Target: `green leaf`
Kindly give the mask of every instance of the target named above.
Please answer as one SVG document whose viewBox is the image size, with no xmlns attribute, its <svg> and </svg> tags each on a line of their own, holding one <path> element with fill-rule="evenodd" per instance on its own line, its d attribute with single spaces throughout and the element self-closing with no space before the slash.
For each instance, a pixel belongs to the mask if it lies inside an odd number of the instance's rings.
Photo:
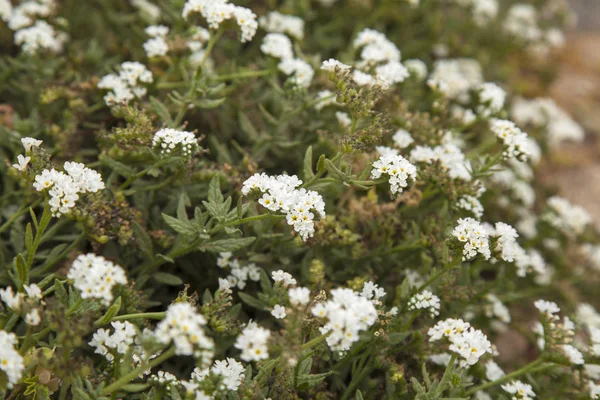
<svg viewBox="0 0 600 400">
<path fill-rule="evenodd" d="M 250 139 L 254 141 L 258 139 L 259 135 L 258 131 L 256 129 L 250 120 L 245 113 L 239 111 L 238 116 L 238 121 L 243 132 L 247 134 Z"/>
<path fill-rule="evenodd" d="M 330 371 L 325 373 L 305 375 L 298 376 L 297 381 L 297 387 L 300 389 L 307 389 L 315 386 L 322 382 L 325 378 L 333 374 L 335 371 Z"/>
<path fill-rule="evenodd" d="M 273 291 L 272 286 L 271 280 L 270 279 L 266 272 L 262 268 L 260 271 L 260 283 L 262 291 L 266 293 L 269 293 Z"/>
<path fill-rule="evenodd" d="M 218 206 L 224 201 L 224 197 L 222 194 L 220 186 L 220 179 L 218 175 L 214 175 L 209 184 L 208 193 L 208 202 L 213 205 Z"/>
<path fill-rule="evenodd" d="M 25 242 L 27 251 L 30 255 L 33 249 L 33 236 L 31 223 L 26 224 L 25 238 Z"/>
<path fill-rule="evenodd" d="M 312 168 L 312 146 L 309 146 L 306 151 L 304 159 L 303 170 L 303 176 L 305 180 L 308 180 L 314 177 L 314 174 Z"/>
<path fill-rule="evenodd" d="M 48 203 L 46 203 L 43 211 L 42 216 L 39 222 L 39 227 L 37 232 L 36 233 L 36 237 L 41 237 L 41 236 L 45 231 L 49 224 L 52 218 L 52 215 L 50 207 Z"/>
<path fill-rule="evenodd" d="M 184 283 L 182 279 L 175 275 L 163 272 L 159 272 L 152 275 L 153 279 L 160 283 L 163 283 L 167 285 L 174 286 L 182 285 Z"/>
<path fill-rule="evenodd" d="M 169 111 L 167 107 L 159 100 L 156 97 L 152 96 L 150 98 L 150 104 L 154 112 L 158 115 L 160 120 L 168 125 L 169 125 L 173 122 Z"/>
<path fill-rule="evenodd" d="M 135 383 L 131 383 L 121 387 L 122 390 L 133 393 L 140 392 L 145 390 L 151 386 L 150 384 Z"/>
<path fill-rule="evenodd" d="M 334 163 L 327 159 L 325 161 L 325 165 L 330 175 L 335 179 L 343 182 L 347 180 L 347 175 L 333 164 Z"/>
<path fill-rule="evenodd" d="M 154 259 L 154 254 L 152 241 L 150 237 L 144 228 L 138 223 L 134 221 L 133 225 L 135 237 L 139 248 L 145 256 L 151 259 Z"/>
<path fill-rule="evenodd" d="M 190 205 L 190 201 L 189 198 L 185 192 L 182 192 L 180 196 L 178 201 L 177 214 L 177 218 L 182 221 L 188 222 L 189 221 L 186 209 L 186 206 Z"/>
<path fill-rule="evenodd" d="M 322 173 L 325 171 L 326 167 L 325 163 L 326 157 L 323 153 L 319 158 L 317 164 L 317 172 Z"/>
<path fill-rule="evenodd" d="M 192 236 L 196 236 L 197 232 L 192 224 L 186 221 L 182 221 L 176 218 L 170 216 L 166 214 L 162 213 L 162 216 L 166 223 L 175 231 L 183 235 Z"/>
<path fill-rule="evenodd" d="M 205 243 L 201 245 L 201 249 L 205 251 L 214 252 L 230 252 L 238 250 L 247 246 L 254 242 L 257 238 L 252 236 L 251 237 L 237 238 L 233 238 L 217 240 L 213 242 Z"/>
<path fill-rule="evenodd" d="M 354 400 L 364 400 L 364 398 L 361 391 L 359 390 L 358 389 L 355 393 L 355 395 Z"/>
<path fill-rule="evenodd" d="M 15 264 L 16 270 L 20 285 L 27 283 L 28 275 L 29 271 L 28 269 L 27 264 L 23 256 L 19 253 L 16 257 L 15 260 Z"/>
<path fill-rule="evenodd" d="M 130 177 L 135 174 L 135 171 L 130 167 L 126 165 L 107 156 L 101 155 L 99 158 L 102 164 L 109 167 L 114 171 L 125 177 Z"/>
<path fill-rule="evenodd" d="M 58 301 L 65 305 L 69 304 L 68 303 L 68 296 L 66 291 L 62 283 L 57 279 L 54 280 L 55 296 Z"/>
<path fill-rule="evenodd" d="M 109 308 L 103 316 L 96 320 L 94 324 L 97 326 L 100 326 L 105 325 L 111 322 L 113 318 L 117 315 L 121 307 L 122 301 L 121 297 L 119 296 Z"/>
<path fill-rule="evenodd" d="M 195 101 L 196 106 L 203 109 L 210 109 L 215 108 L 224 103 L 226 99 L 227 98 L 222 98 L 218 99 L 202 99 Z"/>
<path fill-rule="evenodd" d="M 259 310 L 266 310 L 267 308 L 266 304 L 260 300 L 254 297 L 242 292 L 238 292 L 238 295 L 243 302 L 250 306 Z"/>
</svg>

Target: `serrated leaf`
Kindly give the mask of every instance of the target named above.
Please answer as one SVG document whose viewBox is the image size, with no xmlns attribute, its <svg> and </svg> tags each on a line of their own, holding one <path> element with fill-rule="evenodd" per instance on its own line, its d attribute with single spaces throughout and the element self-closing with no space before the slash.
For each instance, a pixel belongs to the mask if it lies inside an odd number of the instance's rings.
<svg viewBox="0 0 600 400">
<path fill-rule="evenodd" d="M 113 318 L 117 315 L 121 307 L 122 301 L 121 297 L 119 296 L 109 308 L 103 316 L 96 320 L 94 324 L 97 326 L 102 326 L 107 324 L 111 322 Z"/>
<path fill-rule="evenodd" d="M 182 285 L 184 283 L 183 280 L 175 275 L 163 272 L 159 272 L 152 275 L 153 279 L 160 283 L 163 283 L 167 285 L 174 286 Z"/>
<path fill-rule="evenodd" d="M 314 174 L 312 168 L 312 146 L 309 146 L 306 151 L 304 159 L 303 168 L 303 176 L 305 180 L 308 180 L 314 177 Z"/>
<path fill-rule="evenodd" d="M 238 292 L 238 295 L 243 302 L 250 306 L 259 310 L 264 310 L 267 308 L 265 303 L 258 299 L 254 297 L 242 292 Z"/>
<path fill-rule="evenodd" d="M 217 240 L 213 242 L 205 243 L 201 245 L 201 249 L 206 251 L 213 252 L 232 252 L 248 246 L 256 240 L 256 237 L 250 236 L 252 237 L 237 238 L 233 238 Z"/>
<path fill-rule="evenodd" d="M 162 213 L 162 216 L 165 222 L 175 231 L 183 235 L 192 236 L 196 236 L 197 232 L 192 224 L 186 221 L 182 221 L 176 218 L 170 216 L 166 214 Z"/>
</svg>

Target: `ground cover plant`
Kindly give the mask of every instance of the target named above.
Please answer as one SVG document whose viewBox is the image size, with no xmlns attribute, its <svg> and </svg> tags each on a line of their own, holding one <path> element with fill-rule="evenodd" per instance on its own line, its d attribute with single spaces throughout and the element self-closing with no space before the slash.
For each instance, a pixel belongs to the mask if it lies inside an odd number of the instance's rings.
<svg viewBox="0 0 600 400">
<path fill-rule="evenodd" d="M 435 0 L 155 0 L 0 0 L 0 180 L 0 390 L 6 399 L 433 399 L 595 399 L 600 395 L 600 319 L 596 295 L 600 271 L 600 237 L 588 213 L 537 182 L 538 166 L 548 152 L 559 152 L 563 142 L 583 140 L 583 128 L 546 96 L 572 15 L 563 1 Z"/>
</svg>

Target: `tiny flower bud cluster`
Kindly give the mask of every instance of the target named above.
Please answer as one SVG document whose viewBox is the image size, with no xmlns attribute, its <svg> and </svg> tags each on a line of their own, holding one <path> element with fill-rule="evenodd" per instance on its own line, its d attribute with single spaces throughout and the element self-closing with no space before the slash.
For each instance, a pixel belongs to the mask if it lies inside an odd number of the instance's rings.
<svg viewBox="0 0 600 400">
<path fill-rule="evenodd" d="M 236 286 L 240 289 L 244 289 L 248 280 L 249 279 L 256 282 L 260 280 L 260 270 L 254 263 L 250 263 L 244 266 L 241 266 L 240 262 L 237 258 L 233 258 L 231 252 L 219 253 L 219 257 L 217 260 L 217 265 L 221 268 L 230 268 L 230 275 L 226 278 L 230 287 Z"/>
<path fill-rule="evenodd" d="M 304 20 L 300 17 L 282 14 L 276 11 L 272 11 L 265 16 L 259 18 L 259 25 L 268 32 L 275 33 L 284 33 L 297 39 L 300 40 L 304 38 Z"/>
<path fill-rule="evenodd" d="M 74 260 L 67 277 L 75 282 L 73 284 L 81 293 L 81 297 L 85 299 L 92 298 L 99 300 L 103 305 L 107 306 L 112 302 L 114 297 L 112 291 L 113 287 L 119 284 L 123 285 L 127 283 L 127 278 L 124 269 L 101 256 L 91 253 L 80 255 Z"/>
<path fill-rule="evenodd" d="M 440 301 L 439 297 L 433 294 L 432 292 L 425 290 L 424 292 L 418 293 L 411 297 L 408 303 L 409 310 L 421 310 L 419 309 L 427 310 L 432 318 L 439 315 L 440 307 L 441 309 Z"/>
<path fill-rule="evenodd" d="M 101 89 L 111 90 L 104 96 L 104 100 L 107 106 L 125 105 L 136 98 L 141 98 L 145 96 L 147 92 L 146 88 L 139 85 L 142 83 L 153 83 L 153 74 L 144 65 L 138 62 L 125 62 L 121 64 L 119 74 L 109 74 L 105 76 L 98 82 L 97 87 Z"/>
<path fill-rule="evenodd" d="M 326 341 L 332 351 L 343 352 L 349 350 L 353 343 L 359 340 L 359 336 L 360 332 L 366 330 L 374 324 L 378 316 L 377 311 L 373 302 L 350 289 L 344 288 L 338 288 L 331 291 L 331 298 L 324 303 L 318 303 L 312 309 L 312 314 L 318 317 L 323 317 L 327 319 L 327 322 L 320 330 L 322 334 L 330 333 Z"/>
<path fill-rule="evenodd" d="M 189 157 L 196 151 L 198 150 L 198 143 L 196 138 L 192 132 L 182 131 L 170 128 L 164 128 L 155 133 L 152 143 L 153 148 L 159 149 L 163 156 L 169 155 L 176 150 L 180 150 L 183 155 Z"/>
<path fill-rule="evenodd" d="M 502 389 L 506 392 L 512 395 L 511 400 L 532 400 L 537 396 L 533 391 L 532 386 L 524 383 L 518 380 L 514 380 L 507 384 L 501 385 Z"/>
<path fill-rule="evenodd" d="M 381 156 L 378 160 L 373 163 L 373 168 L 371 172 L 371 179 L 378 179 L 384 174 L 389 176 L 389 180 L 391 192 L 394 195 L 401 193 L 408 185 L 408 179 L 415 180 L 417 171 L 416 167 L 403 157 L 399 155 L 390 154 Z"/>
<path fill-rule="evenodd" d="M 75 206 L 80 194 L 95 193 L 105 188 L 102 178 L 98 172 L 86 167 L 83 163 L 65 162 L 63 167 L 67 173 L 53 169 L 50 170 L 46 169 L 36 176 L 33 186 L 38 191 L 49 189 L 50 198 L 49 203 L 51 210 L 53 216 L 58 217 L 69 212 Z"/>
<path fill-rule="evenodd" d="M 6 375 L 8 379 L 7 386 L 8 388 L 12 388 L 15 384 L 19 383 L 23 373 L 24 367 L 23 359 L 15 347 L 18 345 L 17 336 L 13 333 L 8 333 L 4 330 L 0 330 L 0 368 Z"/>
<path fill-rule="evenodd" d="M 429 329 L 428 334 L 430 337 L 429 341 L 432 342 L 442 339 L 444 337 L 448 339 L 450 343 L 449 350 L 459 355 L 462 359 L 459 364 L 463 368 L 476 364 L 480 357 L 487 353 L 492 354 L 492 348 L 491 344 L 484 333 L 470 326 L 470 324 L 460 319 L 449 319 L 439 322 L 433 327 Z"/>
<path fill-rule="evenodd" d="M 458 224 L 453 230 L 452 235 L 461 242 L 464 243 L 462 261 L 473 259 L 478 253 L 482 255 L 488 260 L 491 256 L 491 252 L 489 246 L 489 236 L 484 226 L 477 221 L 471 218 L 458 219 Z"/>
<path fill-rule="evenodd" d="M 166 345 L 172 342 L 175 346 L 176 354 L 183 355 L 192 355 L 200 360 L 205 365 L 212 361 L 214 346 L 213 340 L 207 336 L 203 328 L 207 323 L 205 318 L 190 304 L 186 302 L 180 302 L 169 305 L 165 317 L 157 326 L 154 334 L 158 341 Z"/>
<path fill-rule="evenodd" d="M 185 4 L 181 15 L 187 20 L 193 13 L 200 13 L 206 20 L 209 27 L 214 30 L 218 29 L 221 24 L 226 20 L 234 18 L 241 31 L 241 42 L 244 43 L 252 40 L 258 27 L 257 16 L 250 9 L 231 4 L 226 0 L 188 0 Z"/>
<path fill-rule="evenodd" d="M 259 204 L 271 211 L 275 212 L 279 211 L 285 214 L 288 224 L 293 226 L 294 230 L 299 233 L 304 241 L 313 236 L 314 230 L 314 215 L 312 210 L 319 214 L 321 218 L 325 218 L 325 204 L 320 194 L 314 191 L 303 189 L 296 189 L 303 183 L 295 175 L 291 176 L 286 175 L 270 176 L 263 174 L 255 174 L 245 181 L 242 188 L 242 194 L 247 195 L 254 191 L 259 191 L 264 194 L 259 200 Z"/>
<path fill-rule="evenodd" d="M 497 119 L 493 119 L 490 124 L 490 127 L 492 131 L 497 137 L 503 141 L 504 148 L 503 157 L 506 159 L 516 158 L 521 161 L 526 161 L 529 156 L 529 150 L 528 135 L 520 130 L 512 121 Z"/>
<path fill-rule="evenodd" d="M 582 233 L 587 225 L 592 221 L 590 214 L 582 207 L 572 204 L 567 200 L 557 196 L 553 196 L 546 201 L 553 213 L 546 215 L 546 220 L 553 226 L 568 235 L 578 235 Z"/>
<path fill-rule="evenodd" d="M 263 360 L 269 358 L 267 343 L 271 333 L 270 331 L 264 328 L 260 327 L 254 322 L 249 322 L 240 335 L 236 339 L 234 347 L 241 350 L 241 359 L 247 362 Z"/>
</svg>

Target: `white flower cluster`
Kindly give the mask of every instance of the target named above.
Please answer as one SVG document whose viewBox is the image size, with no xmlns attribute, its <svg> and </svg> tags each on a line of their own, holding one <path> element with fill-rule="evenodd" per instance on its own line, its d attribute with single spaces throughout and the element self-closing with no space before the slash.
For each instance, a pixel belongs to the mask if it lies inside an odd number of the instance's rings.
<svg viewBox="0 0 600 400">
<path fill-rule="evenodd" d="M 216 360 L 211 369 L 212 373 L 221 377 L 221 389 L 225 389 L 229 391 L 237 391 L 245 375 L 245 368 L 241 363 L 232 358 L 228 358 L 225 360 Z"/>
<path fill-rule="evenodd" d="M 371 172 L 371 179 L 378 179 L 383 175 L 389 175 L 389 182 L 392 195 L 400 194 L 408 185 L 408 179 L 415 181 L 417 171 L 416 167 L 403 157 L 399 155 L 391 154 L 382 156 L 373 163 L 373 168 Z"/>
<path fill-rule="evenodd" d="M 488 117 L 498 113 L 503 109 L 506 97 L 506 93 L 502 88 L 495 84 L 490 82 L 486 82 L 479 85 L 476 89 L 479 99 L 479 104 L 476 109 L 478 114 L 484 117 Z"/>
<path fill-rule="evenodd" d="M 335 116 L 338 122 L 341 126 L 345 128 L 349 128 L 350 127 L 352 122 L 350 117 L 347 113 L 339 111 L 335 113 Z"/>
<path fill-rule="evenodd" d="M 151 25 L 146 28 L 145 32 L 150 38 L 143 45 L 145 52 L 148 57 L 154 57 L 165 56 L 168 52 L 169 48 L 166 41 L 166 37 L 169 32 L 169 28 L 163 25 Z"/>
<path fill-rule="evenodd" d="M 278 271 L 273 271 L 271 275 L 274 281 L 277 282 L 281 282 L 281 283 L 284 287 L 297 285 L 297 283 L 296 279 L 292 277 L 292 275 L 282 270 L 276 270 Z"/>
<path fill-rule="evenodd" d="M 562 109 L 551 98 L 537 98 L 529 100 L 518 98 L 513 103 L 511 110 L 511 114 L 515 121 L 522 125 L 529 125 L 545 128 L 547 132 L 547 138 L 548 142 L 551 147 L 556 147 L 564 141 L 570 141 L 581 142 L 584 138 L 584 129 L 578 124 Z"/>
<path fill-rule="evenodd" d="M 477 88 L 479 84 L 483 83 L 483 77 L 481 67 L 476 60 L 463 58 L 464 59 L 445 59 L 436 61 L 428 81 L 429 86 L 436 88 L 449 98 L 461 101 L 468 100 L 468 95 L 470 90 Z"/>
<path fill-rule="evenodd" d="M 424 290 L 422 293 L 418 293 L 411 297 L 408 303 L 409 310 L 417 310 L 422 309 L 427 310 L 432 318 L 439 315 L 440 307 L 441 309 L 440 301 L 439 297 L 435 295 L 430 291 Z"/>
<path fill-rule="evenodd" d="M 471 165 L 469 161 L 465 159 L 465 156 L 459 147 L 451 141 L 445 139 L 442 144 L 433 148 L 425 146 L 416 146 L 410 153 L 409 158 L 411 162 L 416 163 L 420 162 L 430 164 L 437 160 L 448 173 L 451 178 L 469 181 L 472 179 L 471 172 Z"/>
<path fill-rule="evenodd" d="M 483 26 L 488 23 L 496 17 L 498 13 L 499 7 L 497 0 L 455 0 L 456 3 L 461 6 L 470 8 L 472 13 L 474 22 L 479 26 Z"/>
<path fill-rule="evenodd" d="M 141 98 L 145 96 L 147 92 L 146 88 L 139 85 L 142 83 L 153 83 L 153 74 L 144 65 L 138 62 L 125 62 L 121 64 L 119 74 L 110 74 L 106 75 L 98 82 L 97 87 L 101 89 L 110 90 L 103 98 L 107 106 L 121 105 L 126 104 L 136 98 Z"/>
<path fill-rule="evenodd" d="M 42 299 L 42 292 L 40 288 L 36 284 L 26 285 L 22 285 L 26 293 L 19 292 L 15 293 L 12 287 L 9 286 L 0 290 L 0 299 L 5 303 L 7 307 L 15 311 L 19 311 L 23 302 L 26 298 L 32 300 L 36 302 Z"/>
<path fill-rule="evenodd" d="M 511 400 L 533 400 L 536 396 L 531 385 L 522 382 L 518 380 L 515 380 L 501 386 L 504 391 L 512 395 Z"/>
<path fill-rule="evenodd" d="M 304 37 L 304 27 L 305 23 L 302 18 L 295 16 L 282 14 L 276 11 L 272 11 L 265 16 L 259 18 L 259 25 L 268 32 L 275 33 L 284 33 L 295 38 L 301 41 Z"/>
<path fill-rule="evenodd" d="M 127 283 L 127 277 L 124 269 L 101 256 L 90 253 L 80 255 L 75 259 L 68 273 L 67 277 L 75 282 L 73 284 L 81 293 L 81 297 L 85 299 L 90 298 L 98 299 L 103 305 L 107 306 L 112 302 L 114 297 L 112 291 L 113 287 L 119 284 L 123 285 Z"/>
<path fill-rule="evenodd" d="M 50 198 L 49 203 L 53 216 L 58 217 L 69 212 L 75 206 L 80 194 L 96 193 L 100 190 L 104 189 L 105 185 L 99 173 L 87 167 L 81 163 L 69 162 L 65 162 L 63 167 L 67 173 L 53 169 L 50 170 L 46 169 L 36 176 L 33 185 L 37 191 L 41 191 L 49 189 Z"/>
<path fill-rule="evenodd" d="M 336 94 L 328 90 L 323 90 L 318 92 L 316 100 L 320 100 L 314 106 L 317 111 L 321 110 L 325 107 L 332 105 L 342 105 L 336 101 Z"/>
<path fill-rule="evenodd" d="M 583 354 L 576 348 L 572 345 L 568 344 L 563 344 L 561 348 L 563 352 L 567 357 L 571 364 L 577 365 L 581 365 L 585 364 L 585 362 Z"/>
<path fill-rule="evenodd" d="M 410 75 L 415 77 L 419 81 L 421 81 L 427 77 L 428 71 L 427 65 L 422 60 L 418 59 L 410 59 L 404 61 L 404 65 L 410 74 Z"/>
<path fill-rule="evenodd" d="M 484 210 L 483 206 L 479 200 L 479 199 L 474 196 L 468 195 L 464 195 L 458 199 L 457 204 L 456 202 L 456 207 L 470 212 L 475 216 L 475 218 L 479 220 L 483 216 Z"/>
<path fill-rule="evenodd" d="M 184 6 L 182 13 L 183 17 L 187 19 L 194 13 L 200 13 L 206 20 L 209 27 L 214 30 L 218 29 L 221 24 L 226 20 L 234 18 L 241 31 L 241 42 L 249 42 L 254 36 L 258 27 L 257 16 L 250 9 L 243 7 L 231 4 L 226 0 L 187 0 Z"/>
<path fill-rule="evenodd" d="M 275 212 L 279 211 L 286 214 L 287 223 L 293 227 L 295 231 L 299 233 L 304 241 L 313 236 L 314 232 L 314 218 L 315 216 L 311 210 L 315 211 L 322 218 L 326 217 L 325 210 L 325 204 L 321 195 L 314 191 L 303 189 L 296 189 L 303 183 L 295 175 L 291 176 L 286 175 L 270 176 L 263 173 L 260 174 L 256 173 L 244 182 L 242 189 L 242 194 L 247 195 L 254 191 L 262 192 L 263 196 L 259 200 L 259 204 L 271 211 Z"/>
<path fill-rule="evenodd" d="M 449 350 L 462 357 L 459 364 L 463 368 L 476 364 L 480 357 L 487 353 L 492 354 L 492 347 L 486 335 L 482 331 L 472 328 L 469 323 L 459 319 L 447 319 L 443 321 L 439 321 L 436 325 L 429 329 L 428 333 L 430 342 L 438 341 L 444 337 L 448 339 L 450 343 Z"/>
<path fill-rule="evenodd" d="M 249 322 L 242 332 L 236 339 L 234 347 L 241 350 L 241 359 L 247 362 L 264 360 L 269 357 L 267 342 L 271 334 L 269 330 L 258 326 L 255 322 Z"/>
<path fill-rule="evenodd" d="M 572 204 L 565 199 L 557 196 L 553 196 L 546 201 L 553 213 L 546 215 L 546 220 L 553 226 L 568 235 L 578 235 L 582 233 L 587 225 L 592 221 L 590 214 L 582 207 Z"/>
<path fill-rule="evenodd" d="M 383 33 L 370 29 L 365 29 L 358 34 L 353 43 L 354 49 L 361 49 L 360 57 L 361 61 L 357 66 L 364 71 L 355 70 L 353 76 L 355 82 L 360 86 L 371 86 L 377 83 L 384 87 L 403 82 L 410 74 L 407 68 L 400 63 L 401 55 L 400 51 Z M 375 76 L 365 73 L 366 71 L 370 72 L 374 69 Z"/>
<path fill-rule="evenodd" d="M 330 333 L 326 341 L 332 351 L 343 352 L 349 350 L 353 343 L 358 342 L 360 332 L 366 330 L 374 324 L 378 316 L 376 308 L 372 301 L 350 289 L 344 288 L 332 289 L 330 299 L 323 303 L 316 304 L 312 309 L 312 314 L 318 317 L 327 318 L 327 322 L 323 327 L 319 328 L 322 334 Z"/>
<path fill-rule="evenodd" d="M 400 129 L 396 131 L 392 137 L 393 142 L 395 146 L 401 149 L 407 148 L 408 147 L 415 142 L 414 141 L 414 140 L 409 132 L 403 129 Z"/>
<path fill-rule="evenodd" d="M 4 330 L 0 330 L 0 368 L 6 375 L 8 379 L 7 387 L 11 388 L 20 381 L 24 368 L 23 359 L 15 347 L 18 345 L 18 341 L 17 336 L 13 333 L 8 333 Z"/>
<path fill-rule="evenodd" d="M 545 314 L 551 318 L 560 312 L 560 309 L 556 303 L 551 301 L 547 301 L 542 299 L 534 301 L 534 306 L 541 312 Z"/>
<path fill-rule="evenodd" d="M 494 227 L 488 224 L 484 225 L 490 237 L 494 237 L 496 240 L 496 245 L 493 251 L 503 260 L 509 262 L 513 262 L 515 258 L 517 250 L 520 246 L 516 240 L 519 235 L 513 227 L 503 222 L 497 222 Z"/>
<path fill-rule="evenodd" d="M 39 140 L 30 137 L 26 137 L 21 139 L 21 141 L 26 152 L 26 154 L 30 152 L 33 147 L 39 147 L 43 141 Z M 24 171 L 31 160 L 30 156 L 17 155 L 17 163 L 12 165 L 12 167 L 20 171 Z"/>
<path fill-rule="evenodd" d="M 491 252 L 489 246 L 489 236 L 484 226 L 479 222 L 471 218 L 458 219 L 457 225 L 453 230 L 452 235 L 461 242 L 464 243 L 462 260 L 464 261 L 472 259 L 479 253 L 487 259 L 491 258 Z"/>
<path fill-rule="evenodd" d="M 504 159 L 516 158 L 521 161 L 526 161 L 529 155 L 529 140 L 528 135 L 516 126 L 512 121 L 499 119 L 493 119 L 490 123 L 490 128 L 497 137 L 503 141 L 504 148 L 503 155 Z"/>
<path fill-rule="evenodd" d="M 158 341 L 164 344 L 168 344 L 172 342 L 175 346 L 176 354 L 181 355 L 192 355 L 200 360 L 205 366 L 211 362 L 214 351 L 214 343 L 212 339 L 206 335 L 203 327 L 206 325 L 207 321 L 192 305 L 186 302 L 180 302 L 169 305 L 165 317 L 157 326 L 154 334 Z"/>
<path fill-rule="evenodd" d="M 163 156 L 172 154 L 177 148 L 184 156 L 189 157 L 198 149 L 198 143 L 194 133 L 186 131 L 181 131 L 170 128 L 164 128 L 155 133 L 152 143 L 153 148 L 159 149 Z"/>
<path fill-rule="evenodd" d="M 16 31 L 14 37 L 15 44 L 20 45 L 24 53 L 30 54 L 34 54 L 41 50 L 49 51 L 55 53 L 61 52 L 68 38 L 66 33 L 58 31 L 51 25 L 47 22 L 38 18 L 49 18 L 56 8 L 56 4 L 54 0 L 28 0 L 21 3 L 13 9 L 11 3 L 5 1 L 0 3 L 0 16 L 2 20 L 6 21 L 10 29 Z"/>
<path fill-rule="evenodd" d="M 314 71 L 311 65 L 299 58 L 290 58 L 286 59 L 282 59 L 278 66 L 278 69 L 288 76 L 291 76 L 296 85 L 303 87 L 308 87 L 312 81 L 314 75 Z"/>
<path fill-rule="evenodd" d="M 284 33 L 268 33 L 264 38 L 260 48 L 263 53 L 279 59 L 278 69 L 286 75 L 291 77 L 294 83 L 301 87 L 306 87 L 310 86 L 314 75 L 314 71 L 311 65 L 299 58 L 295 58 L 292 42 Z"/>
<path fill-rule="evenodd" d="M 95 353 L 103 355 L 108 361 L 114 361 L 114 356 L 113 352 L 124 355 L 128 352 L 130 348 L 134 343 L 137 336 L 137 331 L 134 325 L 127 321 L 114 321 L 110 323 L 115 331 L 111 334 L 109 330 L 101 328 L 96 331 L 88 344 L 95 349 Z"/>
<path fill-rule="evenodd" d="M 590 347 L 589 349 L 590 353 L 596 356 L 600 356 L 600 329 L 599 327 L 589 326 L 588 329 L 589 329 L 590 337 Z"/>
<path fill-rule="evenodd" d="M 384 297 L 386 294 L 385 290 L 378 285 L 371 281 L 369 281 L 364 283 L 360 295 L 365 298 L 372 301 L 377 305 L 380 298 Z"/>
<path fill-rule="evenodd" d="M 305 287 L 297 287 L 288 289 L 288 297 L 291 304 L 296 307 L 306 305 L 310 302 L 310 290 Z"/>
<path fill-rule="evenodd" d="M 498 298 L 498 297 L 492 294 L 487 294 L 486 297 L 489 303 L 484 306 L 484 310 L 485 314 L 488 318 L 496 318 L 502 322 L 507 324 L 511 322 L 511 317 L 510 313 L 508 309 Z"/>
<path fill-rule="evenodd" d="M 221 252 L 217 260 L 217 265 L 221 268 L 230 268 L 230 275 L 226 278 L 228 282 L 229 287 L 237 286 L 240 289 L 244 289 L 248 280 L 249 279 L 256 282 L 260 280 L 260 270 L 254 263 L 250 263 L 244 266 L 242 266 L 237 258 L 233 258 L 232 252 Z"/>
</svg>

